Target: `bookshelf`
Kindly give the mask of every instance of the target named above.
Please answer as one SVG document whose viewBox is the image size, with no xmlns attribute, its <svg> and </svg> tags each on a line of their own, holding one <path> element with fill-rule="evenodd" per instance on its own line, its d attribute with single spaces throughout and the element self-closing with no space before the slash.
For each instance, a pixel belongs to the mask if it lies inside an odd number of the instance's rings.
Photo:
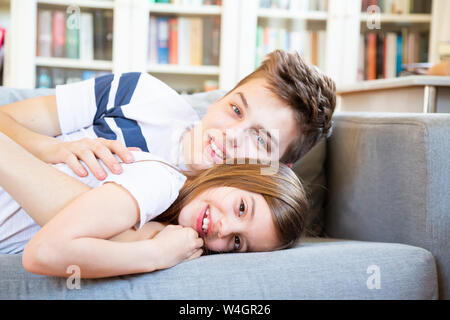
<svg viewBox="0 0 450 320">
<path fill-rule="evenodd" d="M 282 49 L 300 49 L 308 61 L 315 64 L 336 81 L 339 86 L 357 82 L 360 73 L 361 35 L 369 31 L 366 26 L 371 17 L 362 10 L 363 0 L 310 0 L 305 2 L 323 3 L 309 7 L 301 7 L 300 0 L 294 0 L 300 8 L 284 7 L 290 0 L 267 1 L 255 0 L 222 0 L 220 5 L 202 5 L 200 0 L 192 4 L 183 4 L 185 0 L 177 0 L 172 3 L 153 3 L 149 0 L 13 0 L 11 4 L 10 34 L 21 41 L 10 41 L 7 50 L 7 71 L 5 77 L 5 85 L 13 87 L 36 88 L 36 72 L 42 68 L 58 68 L 70 70 L 85 70 L 99 72 L 127 72 L 132 71 L 147 72 L 162 80 L 180 92 L 204 91 L 205 86 L 214 87 L 214 83 L 221 89 L 228 90 L 258 66 L 265 50 Z M 36 55 L 38 16 L 40 8 L 64 8 L 74 4 L 78 5 L 83 13 L 101 10 L 113 12 L 113 24 L 112 59 L 73 59 L 62 57 L 47 57 Z M 192 18 L 220 18 L 219 58 L 216 64 L 164 63 L 150 59 L 151 43 L 151 17 Z M 444 0 L 433 0 L 432 13 L 380 13 L 380 21 L 383 31 L 398 32 L 403 29 L 429 32 L 428 61 L 434 63 L 439 61 L 439 45 L 449 40 L 440 26 L 447 23 L 448 10 Z M 293 40 L 302 38 L 303 43 L 311 43 L 311 33 L 316 33 L 314 54 L 309 44 L 300 48 L 278 42 L 265 48 L 257 43 L 264 28 L 278 30 L 275 35 Z M 306 37 L 302 32 L 310 33 Z M 270 3 L 271 9 L 265 6 Z"/>
</svg>

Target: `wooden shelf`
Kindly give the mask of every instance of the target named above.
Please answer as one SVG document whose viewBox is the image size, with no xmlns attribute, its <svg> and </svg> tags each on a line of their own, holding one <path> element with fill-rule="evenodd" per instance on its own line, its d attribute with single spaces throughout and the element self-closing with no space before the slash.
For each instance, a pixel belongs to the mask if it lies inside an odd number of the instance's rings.
<svg viewBox="0 0 450 320">
<path fill-rule="evenodd" d="M 213 75 L 218 76 L 220 72 L 219 66 L 199 66 L 181 65 L 159 64 L 152 64 L 148 66 L 147 71 L 151 73 L 181 74 L 202 75 Z"/>
<path fill-rule="evenodd" d="M 114 2 L 105 0 L 104 1 L 98 0 L 44 0 L 38 0 L 37 3 L 40 4 L 52 5 L 67 6 L 77 6 L 87 8 L 109 9 L 113 9 L 114 5 Z"/>
<path fill-rule="evenodd" d="M 196 15 L 220 15 L 222 12 L 222 7 L 215 5 L 206 5 L 198 6 L 188 5 L 190 6 L 184 5 L 160 4 L 152 4 L 148 6 L 150 13 L 162 13 L 173 14 Z"/>
<path fill-rule="evenodd" d="M 71 68 L 76 69 L 84 69 L 95 70 L 110 71 L 113 69 L 113 65 L 112 61 L 94 60 L 90 61 L 86 61 L 75 59 L 64 58 L 46 57 L 36 57 L 35 62 L 36 66 L 43 67 Z"/>
<path fill-rule="evenodd" d="M 380 22 L 389 23 L 430 23 L 431 21 L 431 15 L 429 14 L 380 14 Z M 361 21 L 363 22 L 367 22 L 368 20 L 368 14 L 366 13 L 361 13 Z"/>
<path fill-rule="evenodd" d="M 312 11 L 298 12 L 281 9 L 265 8 L 260 8 L 256 11 L 259 18 L 266 18 L 289 19 L 311 20 L 322 21 L 326 21 L 328 17 L 328 13 L 320 11 Z"/>
</svg>

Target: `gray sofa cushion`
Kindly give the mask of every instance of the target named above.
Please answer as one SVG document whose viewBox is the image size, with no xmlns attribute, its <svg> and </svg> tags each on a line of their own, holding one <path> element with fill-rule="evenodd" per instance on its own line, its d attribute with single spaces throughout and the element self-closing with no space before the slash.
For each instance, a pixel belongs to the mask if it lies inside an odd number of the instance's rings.
<svg viewBox="0 0 450 320">
<path fill-rule="evenodd" d="M 327 174 L 330 193 L 326 213 L 326 233 L 329 237 L 371 241 L 403 243 L 424 248 L 430 251 L 436 259 L 439 277 L 440 297 L 444 299 L 450 299 L 450 142 L 450 115 L 446 114 L 340 113 L 334 117 L 335 129 L 328 143 Z"/>
<path fill-rule="evenodd" d="M 206 299 L 287 299 L 436 299 L 438 294 L 435 264 L 432 255 L 426 250 L 406 245 L 323 239 L 307 239 L 295 248 L 280 251 L 252 253 L 233 253 L 203 256 L 195 260 L 184 262 L 172 268 L 151 273 L 93 280 L 81 279 L 79 289 L 67 289 L 66 279 L 37 275 L 26 272 L 21 266 L 21 255 L 8 255 L 0 256 L 0 299 Z M 371 279 L 379 274 L 379 288 L 371 286 Z M 372 266 L 378 269 L 379 273 L 373 274 Z"/>
</svg>

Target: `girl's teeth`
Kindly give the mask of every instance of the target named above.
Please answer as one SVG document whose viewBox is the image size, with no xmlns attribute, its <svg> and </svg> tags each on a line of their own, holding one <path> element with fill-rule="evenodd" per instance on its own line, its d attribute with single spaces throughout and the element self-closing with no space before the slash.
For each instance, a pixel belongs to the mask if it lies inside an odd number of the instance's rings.
<svg viewBox="0 0 450 320">
<path fill-rule="evenodd" d="M 209 220 L 208 218 L 204 218 L 203 221 L 202 229 L 205 231 L 208 229 Z"/>
</svg>

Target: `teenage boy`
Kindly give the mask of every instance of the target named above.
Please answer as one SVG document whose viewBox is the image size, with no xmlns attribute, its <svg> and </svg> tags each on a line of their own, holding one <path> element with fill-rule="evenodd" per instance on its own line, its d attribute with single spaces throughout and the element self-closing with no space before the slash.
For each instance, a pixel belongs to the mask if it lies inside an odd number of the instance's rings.
<svg viewBox="0 0 450 320">
<path fill-rule="evenodd" d="M 191 106 L 173 90 L 159 80 L 145 73 L 112 74 L 76 83 L 58 86 L 55 95 L 33 98 L 0 107 L 0 130 L 37 157 L 48 163 L 66 163 L 80 178 L 89 174 L 80 162 L 84 162 L 88 168 L 98 179 L 103 180 L 107 175 L 97 160 L 102 160 L 113 173 L 121 173 L 120 163 L 112 154 L 116 154 L 126 163 L 133 161 L 128 148 L 140 148 L 164 159 L 185 170 L 193 170 L 206 168 L 232 157 L 243 157 L 256 154 L 262 155 L 263 160 L 279 160 L 288 164 L 294 162 L 309 151 L 322 136 L 327 136 L 331 128 L 331 119 L 336 103 L 335 82 L 304 61 L 298 54 L 277 50 L 267 55 L 261 66 L 242 80 L 222 98 L 212 104 L 201 121 Z"/>
</svg>

